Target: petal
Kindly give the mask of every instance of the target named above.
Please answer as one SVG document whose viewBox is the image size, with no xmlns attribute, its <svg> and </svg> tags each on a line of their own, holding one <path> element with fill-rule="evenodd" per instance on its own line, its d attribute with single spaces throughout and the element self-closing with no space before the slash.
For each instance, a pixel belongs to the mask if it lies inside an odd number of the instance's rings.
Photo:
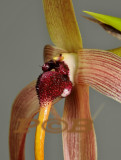
<svg viewBox="0 0 121 160">
<path fill-rule="evenodd" d="M 71 94 L 67 97 L 65 102 L 63 119 L 68 125 L 68 130 L 64 131 L 63 134 L 63 144 L 64 160 L 96 160 L 97 158 L 97 149 L 95 133 L 93 124 L 90 112 L 89 99 L 89 86 L 83 85 L 75 85 Z"/>
<path fill-rule="evenodd" d="M 106 95 L 118 101 L 119 102 L 121 102 L 121 57 L 118 56 L 110 52 L 106 51 L 90 49 L 82 49 L 84 50 L 80 50 L 78 54 L 79 64 L 76 76 L 76 80 L 75 80 L 77 84 L 88 84 L 92 87 L 105 95 Z"/>
<path fill-rule="evenodd" d="M 35 87 L 36 85 L 36 81 L 33 81 L 33 82 L 26 86 L 19 94 L 15 100 L 12 107 L 10 123 L 9 137 L 9 141 L 10 159 L 13 160 L 24 160 L 25 158 L 24 151 L 25 153 L 25 143 L 26 135 L 30 126 L 30 124 L 34 116 L 35 115 L 39 112 L 40 108 L 40 106 L 39 101 L 37 96 Z M 58 98 L 53 101 L 53 105 L 59 101 L 61 99 L 59 98 Z M 35 126 L 32 127 L 36 127 L 38 123 L 37 119 L 32 121 L 35 122 Z M 56 117 L 56 112 L 55 115 Z"/>
<path fill-rule="evenodd" d="M 50 36 L 52 41 L 57 47 L 62 48 L 70 52 L 75 52 L 79 49 L 82 48 L 82 42 L 80 33 L 77 22 L 75 16 L 73 7 L 72 2 L 71 0 L 66 1 L 64 0 L 43 0 L 44 8 L 45 15 L 48 29 Z"/>
<path fill-rule="evenodd" d="M 25 159 L 24 155 L 25 143 L 26 133 L 27 135 L 29 125 L 33 117 L 39 110 L 39 103 L 38 98 L 36 94 L 35 85 L 36 85 L 36 81 L 34 81 L 31 83 L 22 90 L 15 100 L 13 105 L 12 108 L 10 123 L 9 139 L 10 157 L 11 160 L 23 160 Z"/>
<path fill-rule="evenodd" d="M 48 62 L 49 60 L 54 59 L 52 58 L 59 54 L 63 53 L 67 53 L 67 51 L 63 49 L 61 49 L 57 47 L 49 45 L 46 45 L 44 48 L 44 53 L 43 58 L 44 56 L 44 62 Z"/>
<path fill-rule="evenodd" d="M 120 47 L 118 48 L 117 48 L 109 50 L 108 51 L 113 53 L 121 57 L 121 47 Z"/>
<path fill-rule="evenodd" d="M 94 17 L 95 18 L 97 19 L 95 19 L 83 16 L 85 18 L 89 20 L 99 24 L 104 29 L 109 33 L 116 37 L 120 40 L 121 40 L 121 18 L 114 17 L 100 14 L 92 12 L 84 11 L 86 13 Z"/>
<path fill-rule="evenodd" d="M 98 20 L 99 21 L 103 23 L 111 26 L 120 31 L 121 31 L 121 18 L 109 16 L 110 15 L 105 15 L 92 12 L 86 11 L 82 11 L 92 16 Z"/>
</svg>

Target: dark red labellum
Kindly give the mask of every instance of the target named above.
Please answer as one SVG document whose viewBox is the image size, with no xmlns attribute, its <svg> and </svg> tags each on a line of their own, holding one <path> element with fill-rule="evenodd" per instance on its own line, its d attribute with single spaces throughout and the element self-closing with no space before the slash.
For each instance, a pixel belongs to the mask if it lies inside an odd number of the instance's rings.
<svg viewBox="0 0 121 160">
<path fill-rule="evenodd" d="M 69 71 L 68 66 L 63 62 L 55 61 L 57 62 L 52 61 L 48 61 L 50 62 L 45 63 L 42 68 L 44 72 L 39 76 L 37 81 L 36 88 L 37 93 L 40 103 L 41 106 L 45 104 L 47 102 L 53 101 L 56 98 L 62 95 L 65 97 L 66 94 L 61 94 L 63 93 L 66 93 L 62 91 L 69 91 L 69 95 L 72 88 L 72 84 L 70 80 L 69 79 L 69 75 L 68 77 Z M 55 69 L 55 71 L 48 71 L 51 69 Z M 64 90 L 65 89 L 67 90 Z"/>
<path fill-rule="evenodd" d="M 44 72 L 49 71 L 53 69 L 57 66 L 56 62 L 52 60 L 50 60 L 50 61 L 45 63 L 42 67 L 42 69 Z"/>
</svg>

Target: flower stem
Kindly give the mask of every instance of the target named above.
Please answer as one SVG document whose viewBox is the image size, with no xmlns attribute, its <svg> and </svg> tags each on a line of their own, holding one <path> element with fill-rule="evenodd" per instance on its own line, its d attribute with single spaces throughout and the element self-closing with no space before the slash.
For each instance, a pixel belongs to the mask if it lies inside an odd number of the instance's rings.
<svg viewBox="0 0 121 160">
<path fill-rule="evenodd" d="M 44 143 L 45 135 L 45 131 L 42 127 L 43 122 L 47 120 L 48 120 L 49 114 L 51 108 L 52 102 L 50 102 L 46 105 L 48 106 L 43 106 L 41 107 L 38 119 L 40 123 L 38 125 L 36 129 L 35 142 L 35 160 L 44 160 Z M 46 127 L 45 124 L 44 127 Z"/>
</svg>

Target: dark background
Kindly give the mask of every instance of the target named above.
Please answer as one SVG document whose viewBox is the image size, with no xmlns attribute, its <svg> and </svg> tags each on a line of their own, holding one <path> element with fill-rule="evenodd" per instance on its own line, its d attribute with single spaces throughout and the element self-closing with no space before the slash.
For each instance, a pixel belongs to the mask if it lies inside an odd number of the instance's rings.
<svg viewBox="0 0 121 160">
<path fill-rule="evenodd" d="M 41 72 L 41 68 L 38 66 L 43 64 L 43 47 L 47 44 L 52 44 L 46 27 L 42 5 L 42 0 L 0 0 L 0 159 L 5 160 L 9 159 L 8 139 L 9 125 L 11 106 L 16 96 L 23 87 L 33 80 L 36 79 Z M 113 100 L 97 92 L 90 88 L 90 105 L 92 114 L 93 116 L 99 107 L 104 104 L 104 107 L 102 111 L 98 116 L 94 122 L 97 139 L 98 153 L 98 160 L 117 160 L 121 159 L 121 105 Z M 119 47 L 121 43 L 120 41 L 102 30 L 99 26 L 82 18 L 81 15 L 86 15 L 81 11 L 86 10 L 93 11 L 99 13 L 106 14 L 118 17 L 121 17 L 121 0 L 73 0 L 75 11 L 80 29 L 82 35 L 84 48 L 90 48 L 107 49 Z M 45 160 L 63 160 L 62 143 L 61 134 L 46 134 L 45 145 Z M 34 135 L 35 129 L 31 129 L 27 136 L 26 145 L 26 160 L 34 160 Z M 63 109 L 63 101 L 62 101 L 56 105 L 56 109 L 57 109 L 60 115 L 62 115 Z"/>
</svg>

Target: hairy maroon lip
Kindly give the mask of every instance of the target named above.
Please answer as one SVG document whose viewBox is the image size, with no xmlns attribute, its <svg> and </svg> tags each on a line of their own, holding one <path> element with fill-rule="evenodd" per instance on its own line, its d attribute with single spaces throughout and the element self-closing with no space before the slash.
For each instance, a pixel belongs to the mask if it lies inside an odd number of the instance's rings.
<svg viewBox="0 0 121 160">
<path fill-rule="evenodd" d="M 67 65 L 62 61 L 54 61 L 52 60 L 46 63 L 42 66 L 43 73 L 38 77 L 36 85 L 36 90 L 39 100 L 41 106 L 43 106 L 47 104 L 45 103 L 52 101 L 58 97 L 60 97 L 58 96 L 64 97 L 68 96 L 71 92 L 72 88 L 72 84 L 70 80 L 69 79 L 69 69 Z M 52 71 L 53 68 L 56 71 Z"/>
</svg>

